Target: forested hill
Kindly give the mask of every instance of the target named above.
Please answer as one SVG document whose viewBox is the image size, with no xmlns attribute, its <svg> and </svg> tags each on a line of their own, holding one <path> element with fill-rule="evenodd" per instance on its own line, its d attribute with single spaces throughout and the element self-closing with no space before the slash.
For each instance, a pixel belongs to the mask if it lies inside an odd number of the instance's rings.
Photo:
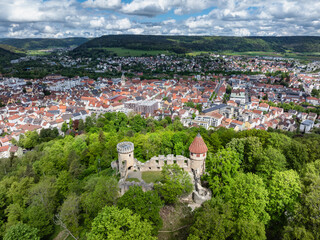
<svg viewBox="0 0 320 240">
<path fill-rule="evenodd" d="M 18 48 L 26 50 L 37 50 L 44 49 L 57 48 L 62 48 L 75 47 L 80 45 L 84 43 L 89 40 L 86 38 L 63 38 L 65 39 L 38 38 L 16 39 L 11 38 L 7 39 L 0 39 L 0 43 L 2 44 L 6 44 Z"/>
<path fill-rule="evenodd" d="M 29 132 L 17 142 L 12 140 L 17 145 L 29 150 L 21 157 L 11 156 L 5 159 L 0 159 L 0 239 L 22 239 L 27 240 L 54 239 L 60 231 L 60 239 L 66 239 L 66 230 L 79 240 L 114 239 L 164 240 L 171 239 L 181 240 L 212 239 L 250 239 L 259 240 L 320 239 L 320 195 L 320 135 L 315 133 L 302 135 L 288 132 L 253 130 L 236 132 L 232 129 L 206 130 L 202 128 L 185 128 L 179 120 L 166 117 L 159 121 L 151 118 L 145 119 L 138 115 L 128 117 L 123 113 L 106 113 L 97 118 L 89 117 L 78 122 L 64 123 L 61 130 L 67 133 L 65 137 L 59 136 L 58 129 L 41 129 L 40 134 L 36 132 Z M 166 165 L 162 173 L 156 172 L 141 175 L 144 182 L 154 182 L 154 190 L 143 192 L 140 187 L 131 188 L 123 196 L 119 196 L 118 176 L 111 168 L 111 162 L 118 158 L 116 144 L 123 141 L 131 141 L 134 145 L 134 157 L 143 162 L 154 156 L 171 154 L 189 156 L 189 146 L 199 131 L 208 148 L 206 163 L 206 173 L 201 180 L 212 192 L 212 199 L 193 212 L 178 199 L 192 191 L 190 176 L 176 165 Z M 141 181 L 130 177 L 127 181 Z"/>
<path fill-rule="evenodd" d="M 320 52 L 320 37 L 303 36 L 281 37 L 235 37 L 213 36 L 166 36 L 144 35 L 108 35 L 93 39 L 83 44 L 74 50 L 75 53 L 80 53 L 83 51 L 90 49 L 119 48 L 131 49 L 148 51 L 153 50 L 164 50 L 176 53 L 186 53 L 196 51 L 230 51 L 239 52 L 254 51 L 277 52 L 283 52 L 287 51 L 298 52 Z"/>
<path fill-rule="evenodd" d="M 6 49 L 0 47 L 0 62 L 7 63 L 12 60 L 15 59 L 19 58 L 25 55 L 26 54 L 19 53 L 15 53 Z"/>
</svg>

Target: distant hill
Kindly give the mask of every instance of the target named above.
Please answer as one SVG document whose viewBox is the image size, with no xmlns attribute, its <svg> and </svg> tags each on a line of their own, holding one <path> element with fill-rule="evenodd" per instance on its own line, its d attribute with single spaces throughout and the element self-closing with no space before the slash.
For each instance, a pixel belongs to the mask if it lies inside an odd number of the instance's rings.
<svg viewBox="0 0 320 240">
<path fill-rule="evenodd" d="M 187 53 L 197 51 L 221 51 L 244 52 L 250 51 L 271 52 L 278 52 L 283 53 L 288 51 L 300 53 L 303 52 L 320 52 L 320 37 L 299 36 L 285 37 L 235 37 L 213 36 L 165 36 L 143 35 L 107 35 L 87 41 L 72 51 L 72 54 L 77 55 L 88 55 L 103 52 L 107 53 L 109 48 L 118 48 L 138 50 L 149 51 L 159 51 L 157 50 L 167 51 L 180 54 L 181 53 Z"/>
<path fill-rule="evenodd" d="M 25 54 L 21 53 L 15 53 L 7 50 L 0 47 L 0 60 L 1 66 L 7 65 L 11 60 L 17 59 L 23 56 L 25 56 Z"/>
<path fill-rule="evenodd" d="M 17 48 L 13 46 L 5 44 L 1 44 L 0 42 L 0 48 L 7 50 L 14 53 L 26 53 L 26 51 L 22 49 Z"/>
<path fill-rule="evenodd" d="M 84 38 L 68 38 L 60 39 L 38 38 L 16 39 L 0 39 L 0 44 L 4 44 L 12 46 L 20 49 L 29 50 L 33 50 L 48 49 L 57 47 L 60 48 L 75 47 L 80 45 L 88 41 L 90 39 Z"/>
</svg>

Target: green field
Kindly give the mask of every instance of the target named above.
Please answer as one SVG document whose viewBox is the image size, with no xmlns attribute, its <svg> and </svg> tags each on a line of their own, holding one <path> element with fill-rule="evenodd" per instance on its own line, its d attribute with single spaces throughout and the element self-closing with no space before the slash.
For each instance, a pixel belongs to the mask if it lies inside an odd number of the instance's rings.
<svg viewBox="0 0 320 240">
<path fill-rule="evenodd" d="M 103 49 L 111 52 L 117 54 L 117 56 L 122 57 L 130 56 L 137 57 L 145 55 L 154 56 L 162 54 L 169 55 L 173 54 L 173 53 L 168 51 L 154 50 L 137 50 L 133 49 L 117 48 L 103 48 Z"/>
<path fill-rule="evenodd" d="M 52 52 L 50 52 L 43 50 L 28 50 L 27 53 L 29 55 L 48 55 Z"/>
<path fill-rule="evenodd" d="M 222 55 L 239 56 L 267 56 L 274 57 L 293 58 L 305 60 L 320 60 L 320 53 L 318 52 L 312 52 L 299 53 L 287 51 L 285 53 L 269 52 L 258 51 L 238 52 L 225 51 L 218 53 Z"/>
<path fill-rule="evenodd" d="M 162 176 L 162 172 L 160 171 L 152 171 L 148 172 L 142 172 L 142 179 L 147 183 L 154 183 L 160 181 L 160 180 Z"/>
<path fill-rule="evenodd" d="M 139 179 L 135 178 L 127 178 L 126 181 L 133 182 L 140 182 Z"/>
</svg>

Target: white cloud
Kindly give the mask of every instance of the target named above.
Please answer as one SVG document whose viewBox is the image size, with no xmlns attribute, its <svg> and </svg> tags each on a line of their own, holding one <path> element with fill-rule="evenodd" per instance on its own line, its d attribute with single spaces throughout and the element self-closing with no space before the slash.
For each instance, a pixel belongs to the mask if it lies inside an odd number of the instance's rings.
<svg viewBox="0 0 320 240">
<path fill-rule="evenodd" d="M 170 20 L 166 20 L 162 22 L 162 23 L 166 25 L 167 24 L 176 24 L 176 20 L 174 19 L 168 19 Z"/>
<path fill-rule="evenodd" d="M 250 31 L 248 29 L 244 28 L 237 28 L 233 30 L 235 36 L 250 36 Z"/>
<path fill-rule="evenodd" d="M 65 17 L 71 14 L 75 14 L 75 9 L 73 5 L 75 3 L 74 0 L 52 0 L 48 1 L 36 0 L 27 0 L 29 1 L 21 0 L 12 0 L 10 1 L 6 1 L 0 2 L 0 21 L 19 22 L 28 22 L 59 21 L 63 21 Z"/>
<path fill-rule="evenodd" d="M 125 19 L 120 19 L 112 21 L 110 21 L 106 24 L 105 28 L 109 30 L 125 30 L 131 28 L 131 23 L 129 19 L 127 18 L 123 18 Z"/>
<path fill-rule="evenodd" d="M 143 34 L 144 32 L 144 28 L 132 28 L 128 30 L 129 33 L 134 34 Z"/>
<path fill-rule="evenodd" d="M 116 9 L 120 8 L 122 4 L 121 5 L 121 0 L 88 0 L 82 3 L 82 5 L 83 7 L 90 8 L 109 9 Z"/>
<path fill-rule="evenodd" d="M 95 28 L 100 28 L 104 26 L 105 24 L 105 19 L 102 17 L 94 19 L 93 18 L 90 22 L 90 27 Z"/>
<path fill-rule="evenodd" d="M 319 18 L 320 0 L 312 0 L 305 1 L 297 0 L 271 0 L 267 1 L 255 0 L 131 0 L 126 3 L 120 0 L 85 0 L 82 4 L 76 0 L 0 0 L 0 37 L 55 37 L 88 36 L 92 37 L 107 34 L 166 34 L 189 35 L 235 35 L 239 36 L 270 35 L 320 35 L 320 23 Z M 207 8 L 206 14 L 200 12 Z M 193 13 L 192 17 L 184 15 Z"/>
<path fill-rule="evenodd" d="M 154 16 L 164 13 L 170 10 L 170 6 L 167 3 L 167 1 L 146 0 L 133 0 L 132 2 L 124 5 L 123 6 L 121 10 L 123 13 L 135 15 L 139 15 L 151 17 Z"/>
<path fill-rule="evenodd" d="M 201 28 L 208 28 L 213 26 L 214 22 L 212 20 L 205 18 L 200 18 L 196 19 L 197 18 L 191 18 L 186 21 L 186 26 L 187 26 L 192 29 Z"/>
<path fill-rule="evenodd" d="M 127 14 L 147 16 L 150 17 L 166 13 L 173 9 L 175 14 L 180 15 L 188 13 L 201 11 L 212 6 L 215 2 L 211 0 L 134 0 L 131 2 L 123 5 L 122 9 L 120 11 Z"/>
<path fill-rule="evenodd" d="M 180 15 L 186 14 L 192 12 L 196 12 L 201 11 L 210 7 L 213 6 L 215 1 L 205 0 L 182 0 L 184 1 L 180 1 L 180 3 L 175 5 L 177 7 L 174 11 L 175 14 Z"/>
</svg>

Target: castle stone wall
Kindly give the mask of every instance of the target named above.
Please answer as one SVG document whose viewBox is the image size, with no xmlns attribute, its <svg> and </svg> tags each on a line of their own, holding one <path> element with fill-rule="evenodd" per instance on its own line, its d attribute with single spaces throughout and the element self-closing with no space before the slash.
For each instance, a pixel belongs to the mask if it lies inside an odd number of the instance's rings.
<svg viewBox="0 0 320 240">
<path fill-rule="evenodd" d="M 166 155 L 168 156 L 161 155 L 153 157 L 148 161 L 144 163 L 139 163 L 138 167 L 140 171 L 144 172 L 147 171 L 161 171 L 164 165 L 171 165 L 175 163 L 186 171 L 191 173 L 191 161 L 190 159 L 180 155 L 175 156 L 172 154 Z"/>
<path fill-rule="evenodd" d="M 130 187 L 135 186 L 139 186 L 141 187 L 143 191 L 148 191 L 153 190 L 153 183 L 145 183 L 144 181 L 140 182 L 132 182 L 126 181 L 123 179 L 122 178 L 119 182 L 120 193 L 119 191 L 120 196 L 121 196 L 127 191 L 128 191 Z"/>
</svg>

